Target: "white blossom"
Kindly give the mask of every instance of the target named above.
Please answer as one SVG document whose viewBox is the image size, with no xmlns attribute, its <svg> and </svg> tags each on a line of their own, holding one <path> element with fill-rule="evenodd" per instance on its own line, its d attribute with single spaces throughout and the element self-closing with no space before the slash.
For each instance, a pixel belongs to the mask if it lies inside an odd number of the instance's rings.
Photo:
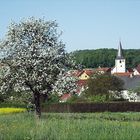
<svg viewBox="0 0 140 140">
<path fill-rule="evenodd" d="M 19 23 L 12 23 L 9 27 L 5 40 L 1 44 L 3 50 L 5 55 L 2 60 L 2 63 L 5 63 L 8 67 L 9 71 L 1 78 L 1 91 L 8 91 L 10 83 L 16 91 L 25 90 L 29 88 L 32 92 L 37 91 L 41 94 L 47 94 L 51 91 L 54 86 L 51 85 L 58 85 L 60 76 L 60 73 L 64 74 L 64 72 L 69 70 L 70 68 L 75 66 L 74 61 L 72 61 L 71 57 L 66 53 L 65 49 L 65 45 L 60 41 L 59 42 L 59 37 L 62 32 L 58 33 L 57 30 L 58 24 L 54 21 L 46 21 L 42 19 L 29 18 L 29 19 L 22 21 Z M 64 82 L 63 88 L 67 89 L 69 86 L 74 87 L 73 81 L 72 77 L 67 77 L 66 75 L 66 79 L 62 78 L 63 81 L 69 81 L 69 83 Z M 74 89 L 71 88 L 71 92 L 74 93 Z"/>
<path fill-rule="evenodd" d="M 52 93 L 56 93 L 60 96 L 63 94 L 67 94 L 65 93 L 72 94 L 76 94 L 78 89 L 78 83 L 77 85 L 78 79 L 77 77 L 76 79 L 76 77 L 71 74 L 73 73 L 67 73 L 69 72 L 62 74 L 61 72 L 58 76 L 58 79 L 54 85 L 53 88 Z"/>
</svg>

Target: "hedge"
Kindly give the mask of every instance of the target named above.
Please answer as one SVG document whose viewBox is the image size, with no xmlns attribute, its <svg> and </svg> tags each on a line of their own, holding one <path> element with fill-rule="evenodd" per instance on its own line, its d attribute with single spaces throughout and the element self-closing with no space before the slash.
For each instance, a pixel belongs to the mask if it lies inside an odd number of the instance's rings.
<svg viewBox="0 0 140 140">
<path fill-rule="evenodd" d="M 140 112 L 140 103 L 136 102 L 114 102 L 112 103 L 75 103 L 69 104 L 65 103 L 53 104 L 49 104 L 45 106 L 42 107 L 42 111 L 45 112 L 50 112 L 65 113 L 69 112 L 72 113 L 77 112 L 81 113 L 92 112 L 103 112 L 107 111 L 112 112 L 125 112 L 129 111 Z"/>
<path fill-rule="evenodd" d="M 13 103 L 6 103 L 2 102 L 4 103 L 0 103 L 0 108 L 5 107 L 9 107 L 22 108 L 26 108 L 28 106 L 25 104 Z"/>
</svg>

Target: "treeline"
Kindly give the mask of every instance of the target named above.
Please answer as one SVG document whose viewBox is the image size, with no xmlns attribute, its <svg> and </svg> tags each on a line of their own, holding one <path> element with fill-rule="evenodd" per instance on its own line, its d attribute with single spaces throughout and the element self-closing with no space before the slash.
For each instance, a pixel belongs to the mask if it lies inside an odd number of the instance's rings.
<svg viewBox="0 0 140 140">
<path fill-rule="evenodd" d="M 96 68 L 100 66 L 103 67 L 113 67 L 115 64 L 115 59 L 117 54 L 117 50 L 115 49 L 105 49 L 107 48 L 103 49 L 89 50 L 80 50 L 73 52 L 76 59 L 76 62 L 79 64 L 81 64 L 87 68 Z M 123 50 L 123 54 L 126 60 L 126 67 L 129 68 L 133 68 L 137 66 L 139 63 L 140 65 L 140 49 L 126 49 L 128 50 Z"/>
</svg>

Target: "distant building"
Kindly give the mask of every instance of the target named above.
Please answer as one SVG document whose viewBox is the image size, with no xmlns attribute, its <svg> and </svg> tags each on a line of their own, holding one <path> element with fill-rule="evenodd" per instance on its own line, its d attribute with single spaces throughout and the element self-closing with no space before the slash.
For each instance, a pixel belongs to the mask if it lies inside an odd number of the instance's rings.
<svg viewBox="0 0 140 140">
<path fill-rule="evenodd" d="M 124 91 L 123 89 L 122 94 L 123 98 L 128 100 L 129 101 L 135 102 L 133 101 L 137 102 L 140 102 L 140 96 L 136 93 L 133 91 L 136 89 L 139 87 L 140 87 L 140 76 L 138 75 L 133 76 L 123 75 L 124 76 L 117 75 L 117 77 L 121 79 L 124 83 Z"/>
<path fill-rule="evenodd" d="M 126 71 L 126 66 L 125 59 L 123 55 L 122 48 L 122 46 L 121 41 L 119 44 L 117 56 L 115 60 L 115 66 L 112 70 L 111 72 L 112 74 L 117 73 L 125 73 Z"/>
<path fill-rule="evenodd" d="M 85 80 L 89 79 L 92 74 L 93 74 L 93 70 L 86 69 L 81 71 L 77 74 L 77 75 L 80 81 L 81 80 Z"/>
<path fill-rule="evenodd" d="M 140 75 L 140 64 L 135 68 L 132 70 L 134 71 L 133 74 L 136 75 Z"/>
<path fill-rule="evenodd" d="M 99 66 L 100 67 L 95 70 L 95 71 L 99 73 L 104 74 L 106 73 L 111 74 L 111 68 L 105 67 L 103 67 L 103 68 Z"/>
</svg>

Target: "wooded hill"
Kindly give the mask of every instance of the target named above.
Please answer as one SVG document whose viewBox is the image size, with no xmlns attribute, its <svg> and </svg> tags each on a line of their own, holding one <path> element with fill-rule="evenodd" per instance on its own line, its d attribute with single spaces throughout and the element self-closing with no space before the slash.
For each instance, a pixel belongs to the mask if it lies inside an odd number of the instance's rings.
<svg viewBox="0 0 140 140">
<path fill-rule="evenodd" d="M 115 49 L 108 49 L 104 48 L 106 49 L 87 50 L 81 50 L 75 51 L 73 52 L 76 59 L 76 62 L 79 64 L 81 64 L 87 68 L 96 68 L 100 66 L 103 67 L 113 67 L 115 64 L 115 59 L 117 54 L 117 50 Z M 123 56 L 125 57 L 126 61 L 126 67 L 129 68 L 133 68 L 137 66 L 139 63 L 140 65 L 140 49 L 126 49 L 128 50 L 123 50 Z"/>
</svg>

